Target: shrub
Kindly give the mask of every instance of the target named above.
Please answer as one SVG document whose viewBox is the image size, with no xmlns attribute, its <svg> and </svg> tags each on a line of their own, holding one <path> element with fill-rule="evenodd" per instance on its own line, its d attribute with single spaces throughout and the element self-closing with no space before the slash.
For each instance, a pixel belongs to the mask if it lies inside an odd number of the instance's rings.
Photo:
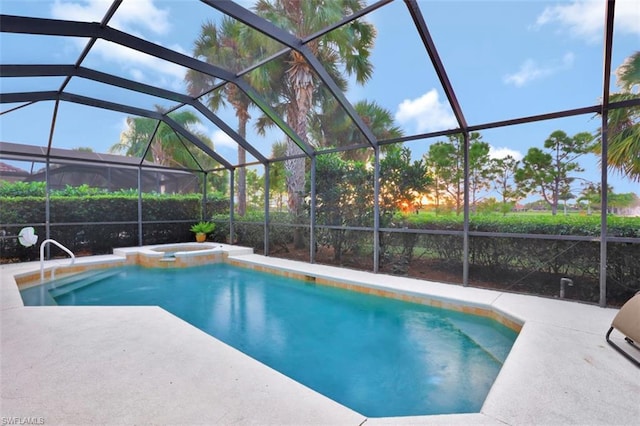
<svg viewBox="0 0 640 426">
<path fill-rule="evenodd" d="M 138 191 L 128 190 L 109 192 L 83 185 L 50 192 L 50 208 L 51 237 L 75 252 L 86 254 L 100 254 L 111 253 L 113 248 L 137 245 L 139 241 L 138 230 Z M 202 213 L 202 202 L 200 194 L 172 195 L 144 193 L 142 197 L 143 209 L 143 244 L 153 244 L 189 241 L 193 238 L 187 224 L 200 218 Z M 46 210 L 45 185 L 41 182 L 19 182 L 10 184 L 0 183 L 0 224 L 2 236 L 15 236 L 23 226 L 35 226 L 41 242 L 45 234 Z M 0 247 L 0 260 L 4 263 L 15 260 L 32 260 L 38 257 L 38 250 L 22 248 L 15 238 L 4 238 Z M 220 207 L 226 205 L 228 210 L 229 201 L 217 198 L 207 202 L 208 206 Z"/>
</svg>

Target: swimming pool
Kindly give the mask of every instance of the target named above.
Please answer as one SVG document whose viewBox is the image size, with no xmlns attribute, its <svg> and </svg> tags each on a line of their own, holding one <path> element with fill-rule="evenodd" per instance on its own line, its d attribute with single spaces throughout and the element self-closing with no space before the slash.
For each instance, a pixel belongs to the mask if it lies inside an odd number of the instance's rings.
<svg viewBox="0 0 640 426">
<path fill-rule="evenodd" d="M 180 269 L 155 269 L 135 267 L 114 268 L 85 274 L 83 280 L 65 279 L 21 291 L 25 304 L 128 305 L 157 305 L 252 357 L 313 389 L 369 417 L 478 412 L 516 336 L 515 332 L 490 319 L 313 284 L 220 263 L 213 265 Z"/>
</svg>

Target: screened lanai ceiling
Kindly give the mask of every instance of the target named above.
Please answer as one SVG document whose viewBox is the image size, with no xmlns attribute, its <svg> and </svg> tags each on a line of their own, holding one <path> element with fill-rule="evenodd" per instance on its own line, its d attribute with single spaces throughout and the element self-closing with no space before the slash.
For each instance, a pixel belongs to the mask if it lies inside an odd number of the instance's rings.
<svg viewBox="0 0 640 426">
<path fill-rule="evenodd" d="M 208 171 L 255 165 L 296 157 L 310 157 L 318 153 L 372 148 L 393 143 L 405 144 L 418 159 L 432 142 L 457 132 L 480 131 L 495 152 L 522 153 L 559 128 L 570 134 L 598 130 L 602 109 L 616 107 L 605 101 L 616 88 L 614 70 L 639 48 L 640 5 L 634 0 L 602 1 L 458 1 L 400 0 L 364 1 L 244 0 L 235 2 L 218 0 L 69 0 L 39 1 L 3 0 L 0 6 L 1 157 L 19 160 L 97 159 L 96 154 L 116 154 L 129 166 L 151 160 L 158 166 Z M 165 162 L 154 153 L 166 133 L 177 142 L 173 156 L 191 158 L 179 163 Z M 308 108 L 304 125 L 292 118 L 301 112 L 294 108 Z M 382 116 L 391 118 L 391 125 L 381 126 Z M 288 150 L 281 147 L 287 140 L 293 141 Z M 117 157 L 110 155 L 108 161 L 118 163 Z"/>
</svg>

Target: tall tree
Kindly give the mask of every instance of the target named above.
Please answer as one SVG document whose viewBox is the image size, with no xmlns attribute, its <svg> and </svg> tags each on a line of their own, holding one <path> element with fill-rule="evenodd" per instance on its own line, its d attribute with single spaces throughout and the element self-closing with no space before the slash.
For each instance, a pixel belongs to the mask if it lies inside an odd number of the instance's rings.
<svg viewBox="0 0 640 426">
<path fill-rule="evenodd" d="M 259 45 L 268 46 L 266 38 L 251 30 L 245 25 L 233 19 L 224 17 L 219 26 L 211 22 L 207 22 L 202 25 L 200 34 L 195 43 L 193 53 L 195 57 L 200 58 L 209 63 L 237 72 L 251 65 L 256 59 L 258 40 L 262 41 Z M 187 90 L 190 95 L 197 97 L 206 92 L 207 105 L 212 111 L 216 111 L 228 102 L 233 108 L 238 121 L 237 132 L 241 137 L 246 139 L 247 133 L 247 125 L 251 117 L 249 111 L 252 102 L 238 87 L 230 83 L 225 84 L 220 90 L 211 90 L 216 83 L 216 78 L 190 69 L 186 74 Z M 236 174 L 237 180 L 237 212 L 241 217 L 245 214 L 247 205 L 246 182 L 246 168 L 241 166 L 246 163 L 246 150 L 238 144 L 237 157 L 239 167 Z"/>
<path fill-rule="evenodd" d="M 585 182 L 577 200 L 580 203 L 585 202 L 587 206 L 587 214 L 590 215 L 592 214 L 592 209 L 600 206 L 601 200 L 601 184 L 596 184 L 592 182 Z"/>
<path fill-rule="evenodd" d="M 284 202 L 283 201 L 286 194 L 286 172 L 282 161 L 271 162 L 269 168 L 270 198 L 275 199 L 278 211 L 283 211 Z M 286 142 L 277 142 L 273 144 L 272 149 L 271 158 L 279 158 L 284 157 L 286 150 Z"/>
<path fill-rule="evenodd" d="M 321 110 L 314 114 L 310 123 L 310 133 L 320 147 L 343 147 L 360 145 L 365 146 L 369 145 L 363 134 L 353 123 L 344 110 L 333 98 L 329 98 L 323 105 Z M 354 103 L 354 109 L 365 124 L 371 131 L 377 140 L 396 138 L 403 136 L 403 131 L 395 122 L 393 114 L 387 109 L 381 106 L 374 101 L 362 100 Z M 371 159 L 373 149 L 364 148 L 344 152 L 344 158 L 365 162 Z"/>
<path fill-rule="evenodd" d="M 480 135 L 470 144 L 469 151 L 469 190 L 471 209 L 476 212 L 479 195 L 481 191 L 489 189 L 491 185 L 491 180 L 494 172 L 491 167 L 489 154 L 490 150 L 490 145 L 486 142 L 480 140 L 481 136 Z"/>
<path fill-rule="evenodd" d="M 441 200 L 441 195 L 453 202 L 457 215 L 462 212 L 464 192 L 464 137 L 460 134 L 449 135 L 447 141 L 439 141 L 430 146 L 429 150 L 425 156 L 425 161 L 430 169 L 436 185 L 436 206 L 438 210 Z M 477 132 L 472 132 L 469 136 L 469 154 L 470 194 L 475 201 L 478 193 L 481 189 L 488 187 L 490 170 L 488 161 L 489 145 L 481 140 L 482 136 Z"/>
<path fill-rule="evenodd" d="M 455 151 L 455 147 L 451 144 L 442 141 L 438 141 L 430 146 L 428 152 L 424 155 L 424 159 L 433 182 L 433 196 L 436 214 L 440 211 L 441 204 L 443 203 L 446 196 L 447 184 L 452 170 L 450 166 L 453 162 Z"/>
<path fill-rule="evenodd" d="M 380 190 L 380 204 L 381 226 L 387 226 L 393 215 L 400 209 L 416 209 L 420 202 L 421 197 L 427 192 L 432 180 L 428 173 L 428 169 L 424 159 L 413 161 L 410 149 L 396 145 L 391 145 L 380 162 L 380 173 L 383 178 Z"/>
<path fill-rule="evenodd" d="M 567 204 L 568 200 L 574 199 L 577 197 L 571 191 L 571 187 L 569 186 L 565 186 L 567 187 L 564 187 L 562 192 L 559 194 L 558 199 L 563 202 L 563 213 L 565 216 L 568 215 L 568 206 Z"/>
<path fill-rule="evenodd" d="M 372 25 L 360 20 L 355 20 L 307 44 L 310 50 L 324 66 L 332 76 L 338 77 L 342 74 L 355 75 L 356 81 L 361 83 L 370 78 L 373 68 L 369 58 L 375 36 L 375 30 Z M 362 0 L 329 1 L 319 0 L 259 0 L 254 7 L 256 13 L 282 28 L 301 38 L 321 30 L 345 16 L 362 9 L 365 5 Z M 272 75 L 276 82 L 272 86 L 280 89 L 280 96 L 287 98 L 285 113 L 287 123 L 304 141 L 308 142 L 308 122 L 311 110 L 318 100 L 315 96 L 319 91 L 321 84 L 313 69 L 300 52 L 292 50 L 286 59 L 287 67 L 282 76 Z M 305 185 L 305 159 L 296 158 L 286 160 L 289 212 L 296 217 L 303 215 L 302 204 L 302 197 Z M 299 149 L 292 140 L 287 140 L 287 156 L 299 155 Z M 296 227 L 295 246 L 302 247 L 302 231 Z"/>
<path fill-rule="evenodd" d="M 187 149 L 181 137 L 170 127 L 164 123 L 158 124 L 157 120 L 141 117 L 126 117 L 127 128 L 121 133 L 119 142 L 110 147 L 109 151 L 115 153 L 121 153 L 128 156 L 142 157 L 157 164 L 169 166 L 181 166 L 193 169 L 198 169 L 198 151 L 193 152 Z M 197 126 L 200 122 L 199 118 L 189 111 L 172 112 L 168 116 L 212 148 L 213 145 L 209 138 L 201 132 L 197 130 Z"/>
<path fill-rule="evenodd" d="M 626 209 L 632 209 L 635 207 L 640 206 L 640 199 L 635 193 L 615 193 L 612 186 L 608 186 L 607 189 L 608 209 L 608 213 L 618 213 Z M 591 209 L 600 207 L 602 199 L 602 188 L 600 184 L 588 183 L 590 184 L 585 185 L 578 198 L 578 201 L 585 201 L 587 204 L 588 214 L 591 214 Z"/>
<path fill-rule="evenodd" d="M 491 160 L 491 167 L 493 171 L 493 181 L 494 189 L 501 197 L 501 203 L 500 210 L 504 215 L 511 210 L 512 206 L 516 202 L 520 195 L 514 180 L 516 171 L 520 162 L 510 155 L 508 155 L 502 158 L 495 158 Z"/>
<path fill-rule="evenodd" d="M 372 191 L 368 190 L 372 185 L 373 173 L 361 162 L 347 161 L 338 153 L 330 153 L 317 156 L 316 169 L 316 218 L 318 224 L 338 227 L 355 226 L 362 226 L 363 221 L 372 218 Z M 342 255 L 350 247 L 349 230 L 343 229 L 332 229 L 318 233 L 318 243 L 333 246 L 334 260 L 341 261 Z"/>
<path fill-rule="evenodd" d="M 583 171 L 576 159 L 593 149 L 592 143 L 593 137 L 589 132 L 582 132 L 570 137 L 563 131 L 557 129 L 544 142 L 545 151 L 535 147 L 530 148 L 522 161 L 522 168 L 517 171 L 515 177 L 519 187 L 528 193 L 538 192 L 552 209 L 552 214 L 556 216 L 559 198 L 570 191 L 570 186 L 575 177 L 570 174 Z"/>
<path fill-rule="evenodd" d="M 462 179 L 464 171 L 463 169 L 462 158 L 458 153 L 457 136 L 449 136 L 449 141 L 439 141 L 430 146 L 428 151 L 425 155 L 425 162 L 428 166 L 434 182 L 434 193 L 436 208 L 436 212 L 440 212 L 440 207 L 443 202 L 453 201 L 457 211 L 459 214 L 462 198 Z"/>
<path fill-rule="evenodd" d="M 264 206 L 264 175 L 258 175 L 258 172 L 254 169 L 248 169 L 246 175 L 248 193 L 247 202 L 250 207 L 255 210 L 263 206 Z"/>
<path fill-rule="evenodd" d="M 631 209 L 640 205 L 640 197 L 636 194 L 631 192 L 629 193 L 624 193 L 618 194 L 612 193 L 607 196 L 609 201 L 608 205 L 608 209 L 610 213 L 622 214 L 630 214 L 624 211 Z"/>
<path fill-rule="evenodd" d="M 640 181 L 640 106 L 632 106 L 608 111 L 608 164 L 610 168 L 616 170 L 633 181 Z M 610 94 L 609 102 L 616 102 L 634 99 L 638 99 L 638 90 L 640 86 L 640 50 L 626 59 L 616 70 L 617 84 L 621 92 Z M 601 135 L 598 134 L 598 144 L 594 146 L 597 154 L 601 154 Z"/>
<path fill-rule="evenodd" d="M 429 175 L 427 166 L 424 160 L 413 160 L 409 148 L 396 145 L 391 145 L 380 162 L 380 174 L 383 178 L 380 187 L 380 227 L 389 227 L 395 214 L 400 210 L 417 210 L 423 195 L 427 193 L 432 183 L 432 179 Z M 402 234 L 402 260 L 394 266 L 394 273 L 406 274 L 408 266 L 411 262 L 417 237 L 415 234 Z M 379 237 L 379 264 L 382 268 L 388 259 L 390 252 L 389 236 L 381 233 Z"/>
</svg>

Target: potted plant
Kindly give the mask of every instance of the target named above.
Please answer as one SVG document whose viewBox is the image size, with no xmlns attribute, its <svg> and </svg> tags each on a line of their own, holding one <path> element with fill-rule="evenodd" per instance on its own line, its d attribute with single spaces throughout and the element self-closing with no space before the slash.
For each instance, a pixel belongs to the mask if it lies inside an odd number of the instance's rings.
<svg viewBox="0 0 640 426">
<path fill-rule="evenodd" d="M 206 235 L 212 232 L 215 228 L 215 224 L 211 222 L 205 221 L 201 221 L 191 226 L 190 230 L 196 234 L 196 241 L 200 243 L 206 241 Z"/>
</svg>

